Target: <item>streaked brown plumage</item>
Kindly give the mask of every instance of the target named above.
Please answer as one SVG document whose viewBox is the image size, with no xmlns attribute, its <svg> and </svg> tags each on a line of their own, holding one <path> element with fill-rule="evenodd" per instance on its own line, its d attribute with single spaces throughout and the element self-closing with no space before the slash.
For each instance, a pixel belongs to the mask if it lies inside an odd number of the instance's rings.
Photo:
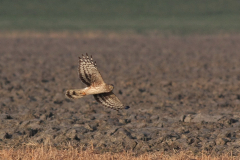
<svg viewBox="0 0 240 160">
<path fill-rule="evenodd" d="M 106 84 L 103 80 L 101 75 L 97 69 L 96 64 L 96 62 L 93 62 L 92 55 L 90 59 L 86 53 L 86 58 L 83 54 L 81 59 L 79 56 L 79 65 L 78 69 L 79 77 L 82 81 L 83 83 L 87 85 L 87 87 L 83 89 L 77 89 L 67 90 L 65 95 L 69 98 L 74 99 L 81 98 L 87 95 L 93 95 L 96 100 L 100 103 L 107 107 L 117 110 L 122 109 L 127 109 L 130 107 L 125 107 L 112 91 L 113 89 L 113 85 Z"/>
</svg>

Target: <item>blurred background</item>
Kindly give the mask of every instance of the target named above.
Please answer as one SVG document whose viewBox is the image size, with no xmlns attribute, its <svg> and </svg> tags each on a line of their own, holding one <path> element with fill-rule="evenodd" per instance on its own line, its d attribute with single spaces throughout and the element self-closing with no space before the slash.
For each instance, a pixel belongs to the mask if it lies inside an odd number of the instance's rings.
<svg viewBox="0 0 240 160">
<path fill-rule="evenodd" d="M 198 33 L 216 33 L 239 32 L 240 28 L 240 1 L 236 0 L 230 0 L 226 1 L 222 0 L 170 0 L 153 0 L 149 1 L 141 0 L 123 0 L 119 1 L 115 0 L 107 0 L 103 1 L 95 0 L 70 0 L 66 1 L 62 0 L 24 0 L 18 1 L 0 0 L 0 27 L 1 31 L 11 31 L 15 30 L 24 31 L 28 30 L 37 31 L 100 31 L 131 31 L 135 32 L 158 31 L 165 33 L 181 34 Z"/>
</svg>

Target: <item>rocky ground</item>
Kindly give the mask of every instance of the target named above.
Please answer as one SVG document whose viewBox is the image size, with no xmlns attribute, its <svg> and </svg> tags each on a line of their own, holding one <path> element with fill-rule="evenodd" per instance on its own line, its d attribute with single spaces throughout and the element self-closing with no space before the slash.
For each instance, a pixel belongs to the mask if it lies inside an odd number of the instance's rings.
<svg viewBox="0 0 240 160">
<path fill-rule="evenodd" d="M 148 151 L 162 151 L 171 152 L 179 150 L 190 150 L 195 153 L 203 151 L 219 154 L 231 152 L 236 156 L 240 150 L 240 77 L 240 35 L 196 36 L 179 37 L 175 36 L 131 36 L 80 36 L 76 37 L 66 36 L 32 36 L 0 37 L 0 147 L 42 144 L 46 145 L 50 144 L 59 147 L 63 147 L 69 145 L 85 147 L 92 144 L 98 152 L 130 150 L 140 153 Z M 105 108 L 94 100 L 93 95 L 75 100 L 65 99 L 64 92 L 68 89 L 86 87 L 78 78 L 77 70 L 78 62 L 78 56 L 87 52 L 97 61 L 98 67 L 106 83 L 114 84 L 114 92 L 123 103 L 131 107 L 127 110 L 117 111 Z"/>
</svg>

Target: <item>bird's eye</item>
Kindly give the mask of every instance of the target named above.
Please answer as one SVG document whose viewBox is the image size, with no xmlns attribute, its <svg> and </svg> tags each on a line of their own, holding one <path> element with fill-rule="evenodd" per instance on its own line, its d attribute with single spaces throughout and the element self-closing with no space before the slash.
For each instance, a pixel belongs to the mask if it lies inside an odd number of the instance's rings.
<svg viewBox="0 0 240 160">
<path fill-rule="evenodd" d="M 111 84 L 113 90 L 114 87 L 114 86 L 115 85 Z"/>
</svg>

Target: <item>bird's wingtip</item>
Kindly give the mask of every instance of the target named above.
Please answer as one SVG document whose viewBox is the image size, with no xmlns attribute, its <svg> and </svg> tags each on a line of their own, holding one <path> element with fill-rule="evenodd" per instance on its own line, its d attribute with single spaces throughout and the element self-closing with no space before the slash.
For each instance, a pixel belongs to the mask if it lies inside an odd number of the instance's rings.
<svg viewBox="0 0 240 160">
<path fill-rule="evenodd" d="M 126 105 L 125 109 L 129 109 L 131 107 L 127 106 Z"/>
</svg>

